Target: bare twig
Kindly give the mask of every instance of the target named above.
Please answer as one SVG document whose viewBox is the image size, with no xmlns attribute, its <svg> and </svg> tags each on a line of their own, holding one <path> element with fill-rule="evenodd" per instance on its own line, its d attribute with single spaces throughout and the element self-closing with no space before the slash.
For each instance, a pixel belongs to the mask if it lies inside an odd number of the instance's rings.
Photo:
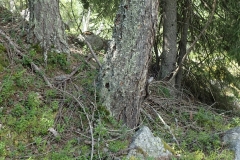
<svg viewBox="0 0 240 160">
<path fill-rule="evenodd" d="M 43 72 L 41 72 L 41 71 L 37 65 L 32 62 L 30 63 L 32 67 L 35 71 L 36 72 L 40 74 L 43 78 L 44 80 L 50 88 L 53 88 L 53 86 Z"/>
<path fill-rule="evenodd" d="M 155 113 L 164 125 L 165 128 L 168 129 L 173 138 L 173 139 L 177 144 L 179 148 L 179 143 L 172 131 L 170 127 L 170 126 L 167 125 L 167 124 L 156 110 L 150 105 L 148 105 Z"/>
<path fill-rule="evenodd" d="M 69 96 L 73 98 L 79 105 L 82 109 L 87 119 L 89 125 L 91 137 L 91 144 L 92 142 L 91 147 L 91 160 L 93 159 L 94 147 L 95 141 L 94 143 L 93 130 L 92 122 L 91 122 L 88 114 L 85 109 L 84 105 L 77 99 L 79 98 L 77 98 L 72 94 L 66 91 L 56 88 L 55 89 L 57 90 L 63 93 L 64 93 Z"/>
</svg>

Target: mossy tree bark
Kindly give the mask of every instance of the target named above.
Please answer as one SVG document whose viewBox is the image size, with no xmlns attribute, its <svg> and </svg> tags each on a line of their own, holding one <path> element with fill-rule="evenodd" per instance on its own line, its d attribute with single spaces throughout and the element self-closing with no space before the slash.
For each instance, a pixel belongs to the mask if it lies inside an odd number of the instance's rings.
<svg viewBox="0 0 240 160">
<path fill-rule="evenodd" d="M 113 33 L 113 39 L 109 47 L 108 52 L 105 58 L 105 62 L 101 71 L 101 94 L 104 104 L 113 116 L 127 125 L 128 127 L 133 128 L 138 124 L 141 103 L 145 95 L 145 89 L 148 69 L 148 65 L 150 61 L 157 20 L 158 6 L 158 0 L 122 0 L 115 21 L 115 25 Z"/>
<path fill-rule="evenodd" d="M 28 36 L 29 42 L 36 44 L 41 44 L 39 45 L 43 48 L 44 52 L 48 51 L 51 49 L 59 53 L 69 53 L 69 50 L 64 31 L 64 25 L 61 18 L 59 10 L 59 1 L 57 0 L 29 0 L 30 18 L 30 31 Z"/>
</svg>

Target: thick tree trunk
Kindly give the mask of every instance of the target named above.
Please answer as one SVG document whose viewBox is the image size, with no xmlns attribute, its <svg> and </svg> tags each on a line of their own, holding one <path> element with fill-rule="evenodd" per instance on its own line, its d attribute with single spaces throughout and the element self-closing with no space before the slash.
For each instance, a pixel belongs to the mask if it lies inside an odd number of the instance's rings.
<svg viewBox="0 0 240 160">
<path fill-rule="evenodd" d="M 149 63 L 151 58 L 151 53 L 155 31 L 155 27 L 157 22 L 158 4 L 158 0 L 122 0 L 120 7 L 115 20 L 115 27 L 113 33 L 113 39 L 111 43 L 105 59 L 105 62 L 101 71 L 101 94 L 104 104 L 113 116 L 124 123 L 131 128 L 135 127 L 138 123 L 141 103 L 145 95 L 145 88 Z"/>
<path fill-rule="evenodd" d="M 164 7 L 163 20 L 164 18 L 163 27 L 163 52 L 161 56 L 162 57 L 161 61 L 161 65 L 160 78 L 167 81 L 171 78 L 172 74 L 176 67 L 177 46 L 177 0 L 164 0 Z M 173 79 L 171 83 L 174 85 L 175 84 L 175 80 Z"/>
<path fill-rule="evenodd" d="M 190 13 L 190 4 L 189 0 L 185 0 L 184 3 L 185 6 L 181 8 L 185 9 L 183 10 L 182 19 L 181 35 L 181 39 L 179 45 L 179 51 L 178 60 L 178 64 L 179 66 L 183 58 L 186 53 L 187 45 L 187 38 L 189 25 Z M 176 88 L 179 89 L 181 88 L 182 79 L 183 75 L 183 69 L 184 68 L 180 67 L 178 72 L 176 76 Z"/>
<path fill-rule="evenodd" d="M 44 52 L 46 52 L 51 49 L 59 53 L 69 53 L 69 49 L 68 46 L 64 32 L 64 25 L 61 18 L 59 10 L 59 1 L 57 0 L 29 0 L 30 18 L 30 32 L 28 36 L 29 42 L 37 44 L 39 43 L 42 48 L 43 48 Z"/>
</svg>

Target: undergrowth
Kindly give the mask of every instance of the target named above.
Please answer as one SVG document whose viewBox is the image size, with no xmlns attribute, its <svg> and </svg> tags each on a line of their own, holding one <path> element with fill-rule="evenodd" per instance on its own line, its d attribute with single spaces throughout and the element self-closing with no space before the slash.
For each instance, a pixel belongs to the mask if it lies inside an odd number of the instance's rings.
<svg viewBox="0 0 240 160">
<path fill-rule="evenodd" d="M 97 103 L 96 82 L 97 70 L 92 68 L 85 61 L 83 55 L 73 55 L 69 61 L 66 56 L 62 54 L 50 53 L 48 59 L 47 68 L 42 70 L 42 74 L 36 74 L 31 68 L 32 62 L 43 68 L 44 64 L 43 57 L 40 50 L 35 46 L 29 49 L 28 56 L 16 60 L 10 69 L 4 64 L 0 73 L 1 82 L 0 103 L 1 108 L 0 113 L 0 122 L 1 126 L 0 133 L 0 159 L 4 159 L 8 158 L 13 159 L 60 159 L 64 160 L 69 159 L 89 159 L 94 151 L 93 159 L 109 158 L 122 149 L 127 148 L 128 142 L 125 138 L 129 136 L 130 132 L 118 122 L 114 118 L 110 117 L 106 109 Z M 75 68 L 79 68 L 77 72 L 67 80 L 59 81 L 55 80 L 55 76 L 67 75 L 71 73 Z M 50 89 L 41 76 L 44 73 L 56 87 Z M 89 127 L 95 127 L 92 136 L 89 132 Z M 92 141 L 94 141 L 94 150 L 91 149 Z M 2 52 L 6 51 L 2 45 Z M 77 96 L 78 102 L 75 100 Z M 7 57 L 0 57 L 8 59 Z M 56 132 L 57 136 L 53 134 Z"/>
<path fill-rule="evenodd" d="M 98 74 L 98 70 L 90 62 L 85 60 L 85 55 L 74 53 L 69 57 L 65 54 L 49 53 L 48 56 L 47 66 L 44 62 L 42 52 L 39 46 L 31 46 L 22 58 L 13 54 L 10 56 L 4 44 L 0 43 L 0 155 L 0 159 L 37 159 L 70 160 L 74 159 L 85 160 L 92 158 L 97 160 L 104 159 L 125 158 L 127 149 L 134 133 L 112 117 L 106 109 L 98 100 L 97 85 L 96 78 Z M 148 113 L 148 116 L 142 112 L 141 119 L 141 124 L 149 126 L 156 136 L 160 137 L 173 148 L 176 153 L 181 156 L 172 159 L 201 160 L 235 159 L 233 153 L 221 144 L 221 137 L 223 132 L 228 129 L 240 125 L 240 119 L 236 116 L 232 114 L 225 114 L 224 111 L 216 111 L 210 107 L 202 104 L 197 105 L 184 99 L 180 101 L 176 100 L 172 95 L 173 91 L 165 84 L 156 84 L 153 88 L 152 94 L 159 98 L 152 99 L 152 101 L 146 101 L 147 106 L 142 107 Z M 164 126 L 161 120 L 156 116 L 156 112 L 162 116 L 173 132 L 173 135 Z M 55 87 L 49 87 L 42 76 L 44 74 Z M 38 73 L 32 68 L 31 63 L 38 65 L 42 73 Z M 59 77 L 64 77 L 72 75 L 66 79 L 59 79 Z M 153 110 L 149 106 L 155 108 L 154 113 Z"/>
<path fill-rule="evenodd" d="M 45 83 L 42 77 L 32 71 L 25 59 L 16 62 L 11 68 L 4 67 L 0 75 L 1 79 L 0 106 L 1 104 L 0 117 L 1 126 L 0 133 L 0 156 L 2 160 L 7 158 L 14 159 L 74 159 L 89 160 L 93 151 L 93 159 L 111 159 L 123 151 L 127 149 L 133 133 L 110 116 L 107 110 L 96 101 L 98 98 L 95 79 L 97 75 L 97 71 L 89 66 L 80 55 L 75 55 L 70 64 L 64 56 L 57 56 L 55 61 L 51 56 L 48 64 L 49 68 L 45 71 L 47 76 L 54 78 L 57 74 L 67 74 L 71 73 L 71 67 L 79 64 L 79 69 L 77 73 L 67 81 L 55 82 L 56 88 L 49 88 Z M 221 143 L 221 135 L 223 131 L 240 124 L 239 118 L 230 118 L 222 115 L 204 106 L 198 106 L 192 110 L 185 109 L 182 113 L 178 108 L 172 106 L 167 109 L 162 109 L 160 114 L 164 114 L 164 118 L 173 130 L 179 145 L 178 147 L 171 134 L 161 125 L 161 121 L 156 117 L 153 123 L 145 119 L 142 124 L 150 126 L 154 133 L 172 146 L 176 153 L 181 155 L 179 159 L 199 160 L 206 159 L 233 159 L 234 156 L 232 152 L 224 148 Z M 38 52 L 32 50 L 29 61 L 44 65 L 42 59 Z M 170 97 L 170 92 L 167 87 L 158 87 L 157 93 L 163 97 Z M 92 150 L 92 143 L 88 120 L 93 128 L 94 150 Z M 49 128 L 53 128 L 58 134 L 56 137 Z M 80 104 L 72 97 L 78 97 Z M 85 115 L 87 114 L 89 119 Z"/>
<path fill-rule="evenodd" d="M 142 115 L 144 120 L 148 127 L 149 125 L 156 136 L 160 137 L 171 146 L 178 155 L 173 159 L 194 160 L 200 160 L 207 159 L 205 160 L 221 159 L 225 159 L 229 160 L 234 159 L 234 154 L 227 147 L 222 144 L 222 137 L 225 131 L 231 128 L 239 126 L 240 122 L 236 115 L 231 114 L 229 117 L 230 112 L 222 110 L 217 110 L 207 105 L 200 103 L 192 103 L 191 98 L 190 98 L 182 93 L 180 94 L 177 92 L 170 86 L 161 82 L 155 82 L 149 87 L 154 95 L 145 104 L 144 106 L 146 113 Z M 182 97 L 174 98 L 170 96 L 173 92 Z M 169 126 L 172 132 L 172 134 L 163 123 L 163 120 Z M 162 120 L 158 117 L 160 116 Z"/>
</svg>

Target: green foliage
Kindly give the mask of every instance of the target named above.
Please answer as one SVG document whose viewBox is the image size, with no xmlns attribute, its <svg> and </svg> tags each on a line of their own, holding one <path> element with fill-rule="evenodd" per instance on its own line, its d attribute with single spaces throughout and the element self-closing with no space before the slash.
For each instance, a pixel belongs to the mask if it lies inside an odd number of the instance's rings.
<svg viewBox="0 0 240 160">
<path fill-rule="evenodd" d="M 194 119 L 198 124 L 198 125 L 210 130 L 213 129 L 224 129 L 222 128 L 223 126 L 223 120 L 221 116 L 218 116 L 214 115 L 210 112 L 206 110 L 202 109 L 201 108 L 195 116 L 194 115 Z"/>
<path fill-rule="evenodd" d="M 22 103 L 17 103 L 11 111 L 11 116 L 10 114 L 7 118 L 8 122 L 7 123 L 9 126 L 14 127 L 16 132 L 21 133 L 26 132 L 26 131 L 32 134 L 32 133 L 37 135 L 40 134 L 46 134 L 49 127 L 53 126 L 54 121 L 53 120 L 53 116 L 51 112 L 52 111 L 47 108 L 42 109 L 38 107 L 43 103 L 39 99 L 37 94 L 32 92 L 30 92 L 25 102 L 26 103 L 20 104 Z M 44 113 L 40 113 L 43 111 L 44 109 Z M 25 107 L 22 105 L 26 105 Z"/>
<path fill-rule="evenodd" d="M 17 103 L 14 107 L 11 112 L 11 115 L 14 117 L 21 117 L 24 113 L 25 115 L 25 108 L 19 103 Z"/>
<path fill-rule="evenodd" d="M 84 25 L 88 25 L 88 30 L 92 31 L 95 33 L 99 33 L 97 32 L 101 31 L 100 35 L 103 37 L 107 38 L 107 39 L 111 37 L 112 28 L 113 24 L 113 19 L 114 21 L 116 11 L 119 5 L 119 0 L 109 0 L 105 1 L 95 0 L 73 0 L 70 2 L 65 0 L 61 0 L 60 7 L 61 16 L 62 16 L 64 22 L 68 25 L 70 29 L 70 33 L 78 35 L 82 30 Z M 83 17 L 88 15 L 88 8 L 89 10 L 90 8 L 91 12 L 89 23 L 82 24 L 82 19 L 87 17 Z"/>
<path fill-rule="evenodd" d="M 6 154 L 6 147 L 5 149 L 6 146 L 4 142 L 0 142 L 0 158 L 3 158 Z"/>
<path fill-rule="evenodd" d="M 35 109 L 36 108 L 40 106 L 41 102 L 40 98 L 39 97 L 40 95 L 39 94 L 34 92 L 30 92 L 28 95 L 27 100 L 27 107 Z"/>
<path fill-rule="evenodd" d="M 168 88 L 161 85 L 159 85 L 158 88 L 157 93 L 158 91 L 158 95 L 168 98 L 172 97 L 172 96 L 169 89 Z"/>
<path fill-rule="evenodd" d="M 54 89 L 47 89 L 45 92 L 46 100 L 49 101 L 57 97 L 57 91 Z"/>
<path fill-rule="evenodd" d="M 217 134 L 211 133 L 212 131 L 216 132 L 217 130 L 221 130 L 225 128 L 227 129 L 227 126 L 224 126 L 224 120 L 219 116 L 214 115 L 209 111 L 202 109 L 201 108 L 197 114 L 193 116 L 194 120 L 199 127 L 203 127 L 205 129 L 204 131 L 192 130 L 188 131 L 184 137 L 184 141 L 182 143 L 183 147 L 187 150 L 195 151 L 199 150 L 200 147 L 205 153 L 211 151 L 215 149 L 218 149 L 221 145 L 221 140 L 219 135 Z"/>
<path fill-rule="evenodd" d="M 194 50 L 190 55 L 190 59 L 188 63 L 186 68 L 191 68 L 190 72 L 193 75 L 185 75 L 185 80 L 183 82 L 184 86 L 191 91 L 194 96 L 205 103 L 211 104 L 215 102 L 219 102 L 214 106 L 220 109 L 224 109 L 231 110 L 233 105 L 232 102 L 232 98 L 239 98 L 239 93 L 240 88 L 239 83 L 239 64 L 240 60 L 239 47 L 239 18 L 239 14 L 236 12 L 240 9 L 235 0 L 230 0 L 227 5 L 224 1 L 219 2 L 215 12 L 214 18 L 207 30 L 205 35 L 200 38 Z M 188 34 L 188 41 L 200 33 L 198 31 L 203 29 L 210 13 L 209 9 L 205 8 L 207 7 L 197 1 L 195 3 L 199 7 L 195 7 L 193 11 L 196 12 L 192 17 L 191 23 L 192 27 L 189 27 L 190 32 Z M 187 80 L 186 79 L 189 79 L 189 83 L 185 83 Z M 214 101 L 210 98 L 214 96 Z M 179 10 L 183 10 L 180 7 Z"/>
<path fill-rule="evenodd" d="M 2 43 L 0 43 L 0 53 L 6 52 L 6 49 Z"/>
<path fill-rule="evenodd" d="M 14 77 L 15 83 L 17 87 L 25 88 L 25 90 L 28 86 L 30 79 L 29 79 L 25 77 L 24 78 L 26 71 L 26 70 L 22 68 L 19 68 L 14 75 Z"/>
<path fill-rule="evenodd" d="M 240 124 L 240 118 L 238 117 L 233 117 L 230 122 L 229 124 L 229 128 L 231 128 L 238 127 Z"/>
<path fill-rule="evenodd" d="M 59 67 L 64 70 L 67 71 L 70 69 L 68 68 L 70 64 L 69 65 L 67 54 L 61 54 L 53 52 L 50 52 L 48 55 L 47 64 L 48 62 L 48 68 L 51 69 L 53 67 Z"/>
<path fill-rule="evenodd" d="M 59 102 L 57 101 L 53 101 L 50 103 L 51 109 L 52 107 L 53 111 L 57 111 L 59 107 Z"/>
<path fill-rule="evenodd" d="M 210 155 L 207 155 L 201 151 L 197 150 L 199 151 L 197 151 L 190 153 L 191 152 L 186 153 L 183 157 L 180 158 L 180 160 L 201 160 L 205 159 L 210 160 L 217 160 L 219 159 L 230 160 L 234 159 L 234 155 L 233 152 L 229 151 L 230 150 L 216 151 L 211 151 Z"/>
<path fill-rule="evenodd" d="M 85 145 L 84 145 L 80 147 L 81 155 L 83 156 L 80 156 L 80 159 L 86 160 L 90 159 L 88 157 L 90 151 L 90 147 Z"/>
<path fill-rule="evenodd" d="M 116 15 L 115 14 L 118 8 L 119 4 L 120 1 L 118 0 L 108 0 L 104 1 L 98 0 L 89 0 L 91 7 L 98 13 L 100 13 L 100 16 L 107 18 L 116 18 L 112 16 Z"/>
<path fill-rule="evenodd" d="M 3 80 L 1 88 L 0 97 L 0 103 L 5 102 L 7 102 L 9 98 L 13 95 L 15 91 L 14 88 L 14 84 L 13 77 L 11 76 L 9 77 L 7 77 Z"/>
<path fill-rule="evenodd" d="M 26 143 L 27 141 L 26 136 L 30 141 L 32 137 L 34 142 L 38 146 L 38 151 L 45 151 L 47 146 L 47 145 L 46 141 L 41 138 L 40 136 L 45 135 L 48 133 L 48 128 L 53 126 L 54 122 L 54 115 L 51 110 L 50 108 L 43 108 L 39 107 L 42 103 L 43 102 L 39 101 L 35 93 L 31 92 L 28 96 L 26 100 L 26 101 L 19 103 L 15 104 L 15 105 L 8 116 L 2 115 L 1 117 L 1 121 L 5 127 L 5 129 L 1 130 L 0 135 L 2 137 L 6 137 L 6 142 L 11 143 L 7 145 L 15 145 L 19 143 L 20 140 L 21 141 Z M 25 145 L 27 144 L 22 144 L 20 143 L 17 150 L 16 149 L 14 153 L 10 153 L 13 157 L 20 153 L 24 153 L 26 150 Z M 10 140 L 7 135 L 7 134 L 11 134 L 11 142 Z M 28 106 L 23 106 L 26 105 Z"/>
<path fill-rule="evenodd" d="M 52 153 L 50 159 L 55 160 L 71 160 L 74 158 L 68 154 L 67 151 L 63 151 L 61 152 L 56 152 Z"/>
<path fill-rule="evenodd" d="M 218 159 L 231 160 L 235 158 L 235 156 L 233 152 L 229 150 L 224 150 L 222 151 L 218 150 L 214 150 L 216 151 L 211 151 L 210 155 L 206 158 L 209 160 L 214 160 Z"/>
<path fill-rule="evenodd" d="M 126 149 L 128 146 L 128 141 L 115 140 L 117 141 L 113 141 L 109 143 L 109 150 L 113 152 L 117 152 L 121 150 Z"/>
<path fill-rule="evenodd" d="M 196 152 L 186 155 L 187 156 L 183 159 L 187 158 L 185 159 L 192 160 L 201 160 L 205 158 L 205 156 L 203 152 L 201 151 L 196 151 Z"/>
<path fill-rule="evenodd" d="M 94 134 L 95 136 L 99 136 L 103 138 L 105 138 L 109 136 L 108 133 L 108 132 L 107 128 L 106 128 L 104 123 L 100 122 L 99 121 L 96 127 L 95 126 L 95 130 Z"/>
<path fill-rule="evenodd" d="M 0 7 L 1 15 L 1 19 L 0 23 L 4 24 L 7 23 L 11 22 L 13 20 L 12 15 L 12 13 L 10 11 L 3 7 L 5 5 L 1 6 Z M 0 2 L 1 4 L 1 0 Z"/>
<path fill-rule="evenodd" d="M 86 91 L 92 94 L 95 94 L 94 82 L 97 76 L 98 72 L 95 70 L 89 70 L 89 71 L 84 74 L 86 75 L 79 75 L 77 78 L 82 86 L 83 86 Z M 82 68 L 80 68 L 80 70 L 78 71 L 80 71 L 84 70 L 89 69 L 86 65 L 85 67 L 86 64 L 83 64 Z"/>
</svg>

